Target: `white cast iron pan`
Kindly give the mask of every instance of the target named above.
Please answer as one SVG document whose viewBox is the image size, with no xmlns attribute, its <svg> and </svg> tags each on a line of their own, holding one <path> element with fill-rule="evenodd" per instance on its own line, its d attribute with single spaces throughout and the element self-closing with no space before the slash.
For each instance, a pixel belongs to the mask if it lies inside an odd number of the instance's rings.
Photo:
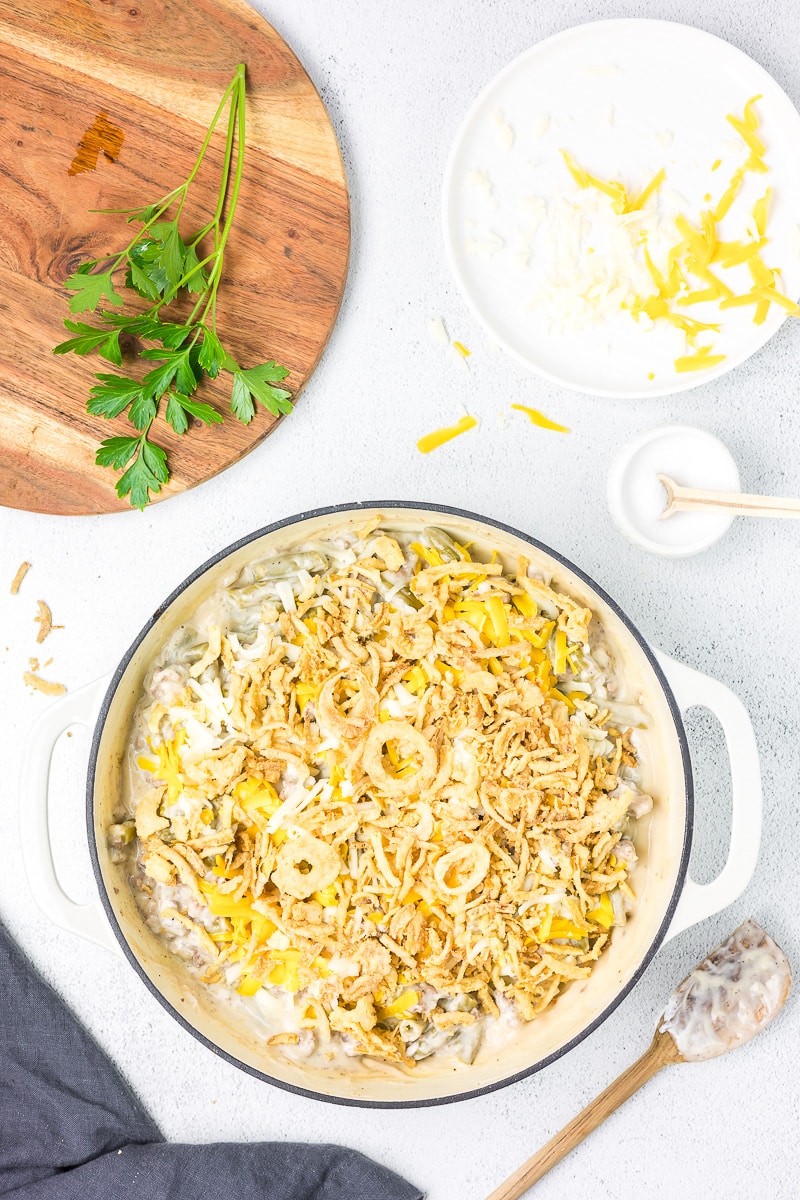
<svg viewBox="0 0 800 1200">
<path fill-rule="evenodd" d="M 346 505 L 302 514 L 253 533 L 209 560 L 174 591 L 140 633 L 111 678 L 101 680 L 52 704 L 33 729 L 26 751 L 22 784 L 21 825 L 26 866 L 34 896 L 48 915 L 62 927 L 123 954 L 152 993 L 180 1023 L 208 1047 L 251 1074 L 305 1095 L 347 1104 L 382 1106 L 421 1106 L 463 1099 L 504 1086 L 544 1067 L 598 1027 L 628 993 L 664 941 L 731 903 L 749 882 L 758 854 L 761 817 L 760 771 L 752 727 L 742 703 L 723 685 L 651 649 L 624 613 L 591 579 L 556 553 L 515 529 L 459 510 L 409 503 Z M 401 1074 L 377 1064 L 362 1072 L 314 1069 L 288 1060 L 235 1017 L 236 1007 L 219 1001 L 212 990 L 200 984 L 143 923 L 122 866 L 111 863 L 104 835 L 118 801 L 121 766 L 131 717 L 153 656 L 173 632 L 222 581 L 232 579 L 246 562 L 284 552 L 345 526 L 361 527 L 378 511 L 385 529 L 441 525 L 459 542 L 475 544 L 477 558 L 496 549 L 510 565 L 521 553 L 600 617 L 618 660 L 651 718 L 644 757 L 645 785 L 658 798 L 651 817 L 637 823 L 639 861 L 632 882 L 638 900 L 634 916 L 618 931 L 589 979 L 574 984 L 541 1018 L 523 1027 L 514 1043 L 456 1070 L 422 1062 L 413 1074 Z M 83 907 L 65 896 L 54 871 L 47 817 L 49 765 L 54 743 L 67 727 L 78 722 L 95 727 L 87 784 L 88 837 L 100 899 Z M 714 882 L 702 887 L 687 877 L 694 816 L 691 764 L 681 713 L 698 704 L 714 711 L 724 729 L 731 764 L 733 817 L 728 861 Z"/>
</svg>

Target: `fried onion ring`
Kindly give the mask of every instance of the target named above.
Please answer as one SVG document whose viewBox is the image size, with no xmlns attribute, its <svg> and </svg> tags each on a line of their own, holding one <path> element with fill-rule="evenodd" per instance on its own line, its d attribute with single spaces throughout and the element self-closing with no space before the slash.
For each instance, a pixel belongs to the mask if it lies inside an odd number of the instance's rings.
<svg viewBox="0 0 800 1200">
<path fill-rule="evenodd" d="M 398 655 L 410 660 L 420 659 L 430 652 L 434 644 L 434 634 L 427 621 L 420 621 L 417 616 L 411 617 L 405 616 L 392 623 L 391 632 L 391 642 Z"/>
<path fill-rule="evenodd" d="M 372 782 L 386 795 L 397 796 L 415 794 L 425 791 L 437 774 L 438 760 L 435 749 L 424 735 L 407 721 L 391 720 L 374 726 L 367 739 L 363 755 L 363 765 Z M 383 746 L 390 741 L 399 742 L 402 752 L 416 753 L 422 761 L 415 771 L 401 777 L 390 775 L 383 766 Z"/>
<path fill-rule="evenodd" d="M 303 831 L 297 831 L 278 851 L 276 867 L 271 876 L 271 880 L 280 890 L 299 900 L 305 900 L 316 891 L 324 889 L 334 882 L 343 867 L 342 860 L 333 848 L 321 840 Z M 304 873 L 300 869 L 301 863 L 307 863 L 310 869 Z"/>
<path fill-rule="evenodd" d="M 317 704 L 318 721 L 330 732 L 349 740 L 357 739 L 365 734 L 374 721 L 379 699 L 378 692 L 361 670 L 346 667 L 328 679 L 320 692 Z M 357 697 L 351 709 L 345 715 L 336 702 L 336 689 L 344 680 L 356 682 L 359 690 Z"/>
<path fill-rule="evenodd" d="M 441 891 L 449 895 L 465 895 L 478 886 L 487 874 L 490 865 L 491 857 L 488 849 L 480 843 L 460 844 L 442 856 L 434 865 L 434 876 Z M 448 884 L 447 875 L 454 871 L 460 881 L 454 885 Z"/>
</svg>

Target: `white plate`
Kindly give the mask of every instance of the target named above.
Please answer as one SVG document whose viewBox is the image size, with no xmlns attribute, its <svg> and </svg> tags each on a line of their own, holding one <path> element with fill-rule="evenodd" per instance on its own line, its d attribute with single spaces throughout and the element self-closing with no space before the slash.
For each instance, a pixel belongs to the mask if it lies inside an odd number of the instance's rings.
<svg viewBox="0 0 800 1200">
<path fill-rule="evenodd" d="M 764 259 L 770 267 L 780 267 L 783 291 L 794 300 L 800 292 L 800 114 L 770 75 L 740 50 L 698 29 L 664 21 L 630 19 L 602 21 L 570 29 L 531 48 L 506 67 L 478 97 L 461 125 L 447 165 L 444 188 L 445 241 L 452 270 L 472 310 L 493 337 L 514 356 L 550 380 L 583 392 L 626 398 L 663 395 L 691 388 L 727 372 L 758 350 L 781 325 L 787 313 L 773 304 L 763 325 L 753 325 L 753 307 L 728 309 L 722 315 L 714 304 L 697 304 L 687 311 L 701 321 L 723 320 L 713 348 L 726 359 L 709 370 L 678 374 L 673 359 L 686 352 L 683 335 L 661 320 L 648 333 L 624 311 L 583 330 L 556 328 L 541 304 L 535 304 L 537 248 L 529 233 L 537 213 L 560 197 L 579 195 L 560 154 L 562 147 L 601 179 L 621 179 L 629 189 L 642 189 L 662 166 L 668 174 L 662 193 L 696 223 L 710 193 L 714 204 L 746 155 L 725 114 L 741 113 L 748 98 L 761 93 L 757 109 L 769 175 L 748 173 L 741 194 L 720 227 L 726 241 L 743 236 L 745 219 L 767 185 L 773 189 Z M 736 291 L 752 287 L 746 266 L 720 272 Z M 487 176 L 492 191 L 479 181 L 481 172 Z"/>
</svg>

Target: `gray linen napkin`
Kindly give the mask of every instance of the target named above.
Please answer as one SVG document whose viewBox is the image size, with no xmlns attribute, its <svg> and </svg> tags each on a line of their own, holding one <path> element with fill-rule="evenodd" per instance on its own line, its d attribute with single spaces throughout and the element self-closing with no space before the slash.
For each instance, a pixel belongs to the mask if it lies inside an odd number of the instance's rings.
<svg viewBox="0 0 800 1200">
<path fill-rule="evenodd" d="M 423 1200 L 420 1190 L 358 1153 L 338 1146 L 276 1143 L 191 1145 L 169 1144 L 108 1059 L 24 957 L 0 923 L 0 1196 L 31 1200 L 204 1200 L 411 1200 Z"/>
</svg>

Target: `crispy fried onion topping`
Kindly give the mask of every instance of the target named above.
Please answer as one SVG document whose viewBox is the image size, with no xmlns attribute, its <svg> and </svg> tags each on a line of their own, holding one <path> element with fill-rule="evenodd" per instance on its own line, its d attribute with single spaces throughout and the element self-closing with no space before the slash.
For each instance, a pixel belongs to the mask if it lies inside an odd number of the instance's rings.
<svg viewBox="0 0 800 1200">
<path fill-rule="evenodd" d="M 637 760 L 630 738 L 600 698 L 614 693 L 613 665 L 592 612 L 536 577 L 522 558 L 511 571 L 497 563 L 473 562 L 464 548 L 401 543 L 373 527 L 323 570 L 319 552 L 296 556 L 296 588 L 255 567 L 243 586 L 231 590 L 227 616 L 217 603 L 204 640 L 176 648 L 154 680 L 142 717 L 141 798 L 135 810 L 140 891 L 161 905 L 165 935 L 194 938 L 196 960 L 207 980 L 236 988 L 244 997 L 270 987 L 297 996 L 297 1022 L 270 1040 L 299 1054 L 336 1037 L 354 1052 L 408 1067 L 425 1054 L 425 1037 L 462 1039 L 510 1004 L 524 1021 L 541 1014 L 573 980 L 586 979 L 633 895 L 626 879 L 635 859 L 627 813 L 648 808 L 631 778 Z"/>
</svg>

